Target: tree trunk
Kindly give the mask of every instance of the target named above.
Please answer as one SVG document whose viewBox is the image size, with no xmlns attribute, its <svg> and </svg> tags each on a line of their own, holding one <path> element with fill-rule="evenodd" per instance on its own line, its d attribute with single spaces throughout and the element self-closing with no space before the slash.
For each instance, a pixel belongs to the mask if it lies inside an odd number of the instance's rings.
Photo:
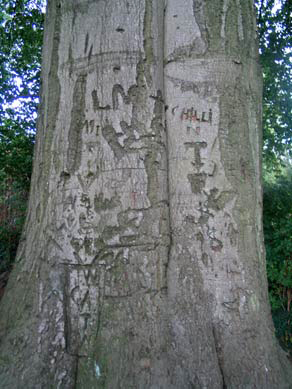
<svg viewBox="0 0 292 389">
<path fill-rule="evenodd" d="M 49 0 L 43 52 L 42 93 L 29 210 L 17 261 L 1 306 L 0 386 L 4 388 L 211 388 L 292 388 L 291 366 L 275 341 L 267 294 L 261 212 L 261 78 L 257 52 L 255 19 L 252 0 L 115 0 Z"/>
</svg>

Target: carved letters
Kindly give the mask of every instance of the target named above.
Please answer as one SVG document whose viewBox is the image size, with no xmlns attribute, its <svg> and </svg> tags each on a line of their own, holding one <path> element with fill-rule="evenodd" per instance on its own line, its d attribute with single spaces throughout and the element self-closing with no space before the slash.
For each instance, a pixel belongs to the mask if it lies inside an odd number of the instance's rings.
<svg viewBox="0 0 292 389">
<path fill-rule="evenodd" d="M 181 113 L 181 120 L 183 121 L 196 122 L 201 123 L 199 122 L 212 124 L 212 109 L 209 109 L 208 115 L 207 116 L 207 112 L 203 111 L 200 116 L 197 110 L 194 109 L 194 107 L 192 107 L 188 109 L 184 108 Z"/>
</svg>

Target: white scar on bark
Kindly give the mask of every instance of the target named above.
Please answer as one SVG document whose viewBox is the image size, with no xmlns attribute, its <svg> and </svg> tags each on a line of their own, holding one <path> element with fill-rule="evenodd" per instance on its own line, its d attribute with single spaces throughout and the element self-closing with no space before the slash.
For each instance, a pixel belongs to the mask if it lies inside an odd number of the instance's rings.
<svg viewBox="0 0 292 389">
<path fill-rule="evenodd" d="M 230 2 L 230 0 L 224 0 L 222 14 L 221 35 L 220 33 L 222 40 L 223 38 L 223 46 L 225 45 L 226 29 L 226 22 L 227 14 Z M 240 41 L 244 40 L 243 26 L 242 15 L 242 10 L 240 0 L 236 0 L 237 10 L 238 14 L 237 18 L 238 30 L 238 37 Z"/>
<path fill-rule="evenodd" d="M 244 40 L 243 26 L 242 15 L 242 10 L 240 0 L 236 0 L 238 11 L 238 30 L 239 40 L 242 41 Z"/>
<path fill-rule="evenodd" d="M 225 32 L 226 22 L 226 18 L 229 2 L 229 0 L 224 0 L 223 6 L 222 17 L 221 33 L 221 37 L 224 41 L 224 45 L 225 43 Z"/>
</svg>

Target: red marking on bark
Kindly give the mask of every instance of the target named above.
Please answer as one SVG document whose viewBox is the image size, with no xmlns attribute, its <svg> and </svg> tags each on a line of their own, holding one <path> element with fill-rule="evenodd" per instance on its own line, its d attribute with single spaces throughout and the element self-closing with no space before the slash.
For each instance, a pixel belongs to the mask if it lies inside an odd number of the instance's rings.
<svg viewBox="0 0 292 389">
<path fill-rule="evenodd" d="M 222 248 L 222 245 L 217 245 L 219 246 L 211 246 L 211 249 L 215 252 L 221 252 Z"/>
<path fill-rule="evenodd" d="M 212 124 L 212 109 L 209 109 L 208 119 L 207 117 L 207 113 L 208 112 L 204 111 L 200 114 L 198 114 L 198 111 L 193 108 L 195 107 L 192 107 L 188 109 L 184 108 L 181 113 L 181 117 L 180 115 L 181 120 L 188 120 L 191 122 L 203 122 L 207 123 Z"/>
<path fill-rule="evenodd" d="M 133 191 L 131 192 L 131 196 L 132 206 L 135 207 L 136 207 L 137 194 L 139 193 Z"/>
</svg>

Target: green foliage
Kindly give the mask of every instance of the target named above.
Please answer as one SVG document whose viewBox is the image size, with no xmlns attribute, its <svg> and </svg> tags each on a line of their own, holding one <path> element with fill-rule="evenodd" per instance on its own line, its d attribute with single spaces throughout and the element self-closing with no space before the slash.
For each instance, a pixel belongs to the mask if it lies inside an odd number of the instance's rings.
<svg viewBox="0 0 292 389">
<path fill-rule="evenodd" d="M 0 12 L 0 71 L 1 75 L 0 82 L 0 272 L 9 269 L 14 259 L 24 220 L 31 175 L 36 115 L 40 81 L 40 62 L 44 16 L 42 10 L 43 0 L 2 0 Z"/>
<path fill-rule="evenodd" d="M 2 0 L 1 4 L 0 19 L 0 71 L 1 75 L 0 86 L 0 113 L 1 117 L 9 118 L 17 121 L 23 132 L 35 131 L 35 118 L 39 92 L 40 62 L 42 42 L 43 24 L 44 16 L 42 10 L 43 0 Z"/>
<path fill-rule="evenodd" d="M 28 193 L 29 189 L 32 164 L 32 158 L 34 135 L 24 133 L 19 130 L 20 126 L 17 122 L 10 119 L 3 119 L 3 125 L 0 130 L 0 273 L 9 269 L 15 257 L 17 247 L 25 217 Z"/>
<path fill-rule="evenodd" d="M 291 145 L 292 111 L 292 37 L 291 33 L 292 27 L 292 2 L 288 0 L 256 0 L 258 11 L 258 24 L 260 43 L 260 53 L 264 79 L 263 108 L 263 137 L 264 142 L 263 155 L 265 176 L 263 217 L 267 263 L 267 272 L 269 284 L 269 293 L 276 333 L 283 347 L 292 351 L 292 336 L 291 321 L 292 302 L 290 312 L 288 312 L 288 296 L 292 287 L 292 222 L 291 218 L 292 196 L 291 165 L 292 149 Z"/>
<path fill-rule="evenodd" d="M 292 198 L 292 165 L 283 170 L 280 175 L 270 174 L 266 174 L 264 186 L 264 228 L 267 263 L 267 273 L 269 284 L 269 292 L 272 312 L 277 334 L 283 346 L 292 352 L 292 302 L 289 313 L 288 307 L 289 295 L 292 299 Z"/>
<path fill-rule="evenodd" d="M 23 190 L 22 186 L 15 181 L 7 179 L 4 173 L 0 171 L 0 177 L 1 183 L 0 188 L 1 192 L 0 199 L 0 273 L 10 269 L 15 258 L 17 248 L 25 218 L 27 199 L 28 191 Z"/>
<path fill-rule="evenodd" d="M 258 24 L 260 43 L 260 49 L 261 61 L 263 69 L 264 85 L 263 123 L 264 137 L 264 160 L 266 167 L 270 170 L 274 170 L 281 165 L 281 158 L 284 154 L 292 158 L 292 147 L 291 149 L 292 134 L 291 130 L 292 126 L 292 58 L 292 2 L 289 0 L 257 0 L 258 14 Z"/>
<path fill-rule="evenodd" d="M 32 157 L 34 141 L 34 134 L 27 133 L 20 131 L 21 123 L 19 123 L 10 119 L 3 119 L 3 125 L 0 130 L 0 174 L 3 182 L 9 178 L 19 185 L 22 189 L 27 191 L 29 188 L 30 179 L 32 164 Z"/>
</svg>

